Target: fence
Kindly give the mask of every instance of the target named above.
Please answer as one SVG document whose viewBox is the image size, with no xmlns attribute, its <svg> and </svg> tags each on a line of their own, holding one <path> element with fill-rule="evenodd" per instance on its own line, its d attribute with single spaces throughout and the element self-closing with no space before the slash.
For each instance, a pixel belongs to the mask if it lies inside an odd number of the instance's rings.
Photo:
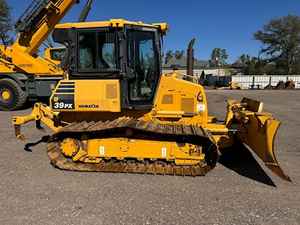
<svg viewBox="0 0 300 225">
<path fill-rule="evenodd" d="M 295 83 L 295 88 L 300 88 L 300 75 L 237 75 L 231 77 L 231 81 L 239 83 L 244 89 L 257 88 L 263 89 L 267 86 L 269 85 L 276 86 L 280 80 L 285 82 L 289 80 L 293 80 Z"/>
<path fill-rule="evenodd" d="M 230 82 L 236 82 L 240 84 L 243 89 L 247 89 L 256 88 L 263 89 L 267 86 L 269 85 L 276 86 L 280 80 L 285 82 L 289 80 L 293 80 L 295 83 L 295 88 L 300 89 L 300 75 L 236 75 L 230 76 L 226 75 L 226 76 L 222 75 L 208 74 L 208 71 L 204 71 L 206 75 L 205 78 L 205 85 L 212 86 L 229 86 Z M 193 74 L 199 78 L 202 73 L 203 70 L 197 70 L 195 69 Z M 181 73 L 186 74 L 186 70 L 180 70 L 177 72 Z M 163 72 L 166 73 L 174 71 L 165 69 Z"/>
</svg>

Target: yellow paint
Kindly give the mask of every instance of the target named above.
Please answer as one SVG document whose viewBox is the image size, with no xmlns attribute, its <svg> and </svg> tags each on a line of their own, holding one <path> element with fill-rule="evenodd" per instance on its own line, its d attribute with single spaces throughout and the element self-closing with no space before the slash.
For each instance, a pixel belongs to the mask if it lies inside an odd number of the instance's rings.
<svg viewBox="0 0 300 225">
<path fill-rule="evenodd" d="M 4 90 L 3 92 L 2 90 L 1 96 L 4 101 L 8 101 L 11 97 L 11 95 L 10 91 L 6 90 Z"/>
<path fill-rule="evenodd" d="M 99 159 L 105 159 L 116 158 L 120 160 L 132 158 L 135 158 L 140 160 L 149 159 L 155 160 L 159 159 L 168 161 L 172 161 L 179 165 L 193 165 L 202 162 L 204 159 L 204 155 L 201 151 L 201 149 L 193 145 L 186 144 L 182 146 L 174 142 L 166 142 L 143 140 L 132 139 L 124 138 L 109 138 L 107 139 L 96 139 L 88 140 L 86 144 L 86 149 L 83 149 L 73 156 L 73 161 L 84 161 L 88 158 L 90 162 L 99 162 Z M 67 139 L 62 143 L 63 149 L 73 146 L 74 140 Z M 71 149 L 67 150 L 64 150 L 65 155 L 70 157 Z"/>
<path fill-rule="evenodd" d="M 104 21 L 87 22 L 75 23 L 69 23 L 59 24 L 54 27 L 57 29 L 61 29 L 80 28 L 90 28 L 109 27 L 117 27 L 122 28 L 126 26 L 136 26 L 148 28 L 152 28 L 157 29 L 158 27 L 161 31 L 163 33 L 167 32 L 168 28 L 168 24 L 166 23 L 159 23 L 147 24 L 140 21 L 141 22 L 136 22 L 130 21 L 123 19 L 110 19 L 112 20 Z"/>
<path fill-rule="evenodd" d="M 53 131 L 56 132 L 62 127 L 60 126 L 56 126 L 55 123 L 55 118 L 57 118 L 58 114 L 59 113 L 54 112 L 47 106 L 40 103 L 36 103 L 33 108 L 32 112 L 28 115 L 22 116 L 14 116 L 12 119 L 12 123 L 15 129 L 15 133 L 16 137 L 22 140 L 26 138 L 23 135 L 17 131 L 22 128 L 20 126 L 33 121 L 40 121 Z"/>
<path fill-rule="evenodd" d="M 61 149 L 64 155 L 68 157 L 71 157 L 77 153 L 80 147 L 79 147 L 74 139 L 68 138 L 64 140 L 61 144 Z"/>
<path fill-rule="evenodd" d="M 159 83 L 154 102 L 154 106 L 151 113 L 151 118 L 156 118 L 163 121 L 168 120 L 168 118 L 178 118 L 178 122 L 184 124 L 194 124 L 203 125 L 207 124 L 208 120 L 208 116 L 207 103 L 205 92 L 202 86 L 198 85 L 198 84 L 187 81 L 180 78 L 181 75 L 176 72 L 173 73 L 162 75 Z M 193 105 L 189 105 L 187 112 L 183 106 L 185 99 L 193 99 Z M 166 104 L 166 95 L 169 100 L 168 100 Z"/>
<path fill-rule="evenodd" d="M 61 95 L 74 95 L 75 103 L 75 108 L 73 111 L 82 112 L 121 112 L 120 82 L 119 80 L 73 80 L 75 87 L 74 93 L 67 93 L 59 94 L 59 88 L 61 84 L 68 80 L 62 80 L 56 87 L 50 99 L 58 99 L 54 96 Z M 56 110 L 54 111 L 72 111 L 68 109 Z M 54 108 L 51 103 L 51 108 Z"/>
</svg>

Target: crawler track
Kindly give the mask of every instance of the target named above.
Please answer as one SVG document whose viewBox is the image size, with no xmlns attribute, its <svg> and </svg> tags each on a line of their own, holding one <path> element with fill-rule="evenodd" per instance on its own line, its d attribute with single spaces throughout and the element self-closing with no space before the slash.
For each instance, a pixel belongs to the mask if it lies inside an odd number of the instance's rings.
<svg viewBox="0 0 300 225">
<path fill-rule="evenodd" d="M 73 123 L 63 128 L 57 133 L 52 136 L 48 146 L 48 155 L 51 161 L 52 165 L 60 169 L 76 171 L 130 173 L 156 174 L 165 175 L 196 176 L 203 176 L 215 166 L 218 158 L 218 150 L 209 133 L 199 126 L 187 125 L 164 124 L 153 122 L 147 122 L 127 117 L 123 117 L 112 121 L 87 122 Z M 73 138 L 81 140 L 107 138 L 124 137 L 137 139 L 150 140 L 168 141 L 201 145 L 206 156 L 205 161 L 193 166 L 180 166 L 166 161 L 158 160 L 154 161 L 148 160 L 140 161 L 133 159 L 118 160 L 114 159 L 103 160 L 99 163 L 89 163 L 75 162 L 63 155 L 60 148 L 60 142 L 66 138 Z"/>
</svg>

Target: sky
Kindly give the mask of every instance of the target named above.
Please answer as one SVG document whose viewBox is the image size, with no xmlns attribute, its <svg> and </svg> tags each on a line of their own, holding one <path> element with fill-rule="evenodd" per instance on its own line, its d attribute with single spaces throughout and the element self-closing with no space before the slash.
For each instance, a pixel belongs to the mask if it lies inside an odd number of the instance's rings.
<svg viewBox="0 0 300 225">
<path fill-rule="evenodd" d="M 212 0 L 208 1 L 204 0 L 187 0 L 183 1 L 167 0 L 118 0 L 112 1 L 94 0 L 94 5 L 88 17 L 87 21 L 96 21 L 107 20 L 113 18 L 122 18 L 135 21 L 141 21 L 149 23 L 156 22 L 166 22 L 170 25 L 170 30 L 164 41 L 164 51 L 169 50 L 185 50 L 189 40 L 195 37 L 197 41 L 195 45 L 195 54 L 197 58 L 204 60 L 209 59 L 212 49 L 216 47 L 225 48 L 229 55 L 229 62 L 235 61 L 240 55 L 245 53 L 257 57 L 262 45 L 253 38 L 253 33 L 263 27 L 270 19 L 291 14 L 300 16 L 300 0 Z M 12 9 L 12 15 L 15 20 L 20 16 L 32 0 L 6 0 Z M 61 22 L 74 22 L 76 21 L 86 0 L 81 0 L 79 4 L 74 6 Z"/>
</svg>

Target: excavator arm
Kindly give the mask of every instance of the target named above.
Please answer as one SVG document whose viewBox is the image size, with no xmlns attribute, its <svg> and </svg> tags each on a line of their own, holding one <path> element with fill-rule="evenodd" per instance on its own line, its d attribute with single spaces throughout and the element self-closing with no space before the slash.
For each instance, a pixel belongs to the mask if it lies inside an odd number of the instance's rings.
<svg viewBox="0 0 300 225">
<path fill-rule="evenodd" d="M 78 0 L 42 0 L 40 1 L 33 1 L 32 3 L 20 18 L 17 22 L 15 26 L 19 34 L 18 38 L 13 46 L 15 47 L 19 46 L 26 47 L 25 52 L 31 55 L 35 54 L 42 42 L 47 38 L 54 28 L 60 21 L 70 9 L 73 5 L 79 2 Z"/>
</svg>

